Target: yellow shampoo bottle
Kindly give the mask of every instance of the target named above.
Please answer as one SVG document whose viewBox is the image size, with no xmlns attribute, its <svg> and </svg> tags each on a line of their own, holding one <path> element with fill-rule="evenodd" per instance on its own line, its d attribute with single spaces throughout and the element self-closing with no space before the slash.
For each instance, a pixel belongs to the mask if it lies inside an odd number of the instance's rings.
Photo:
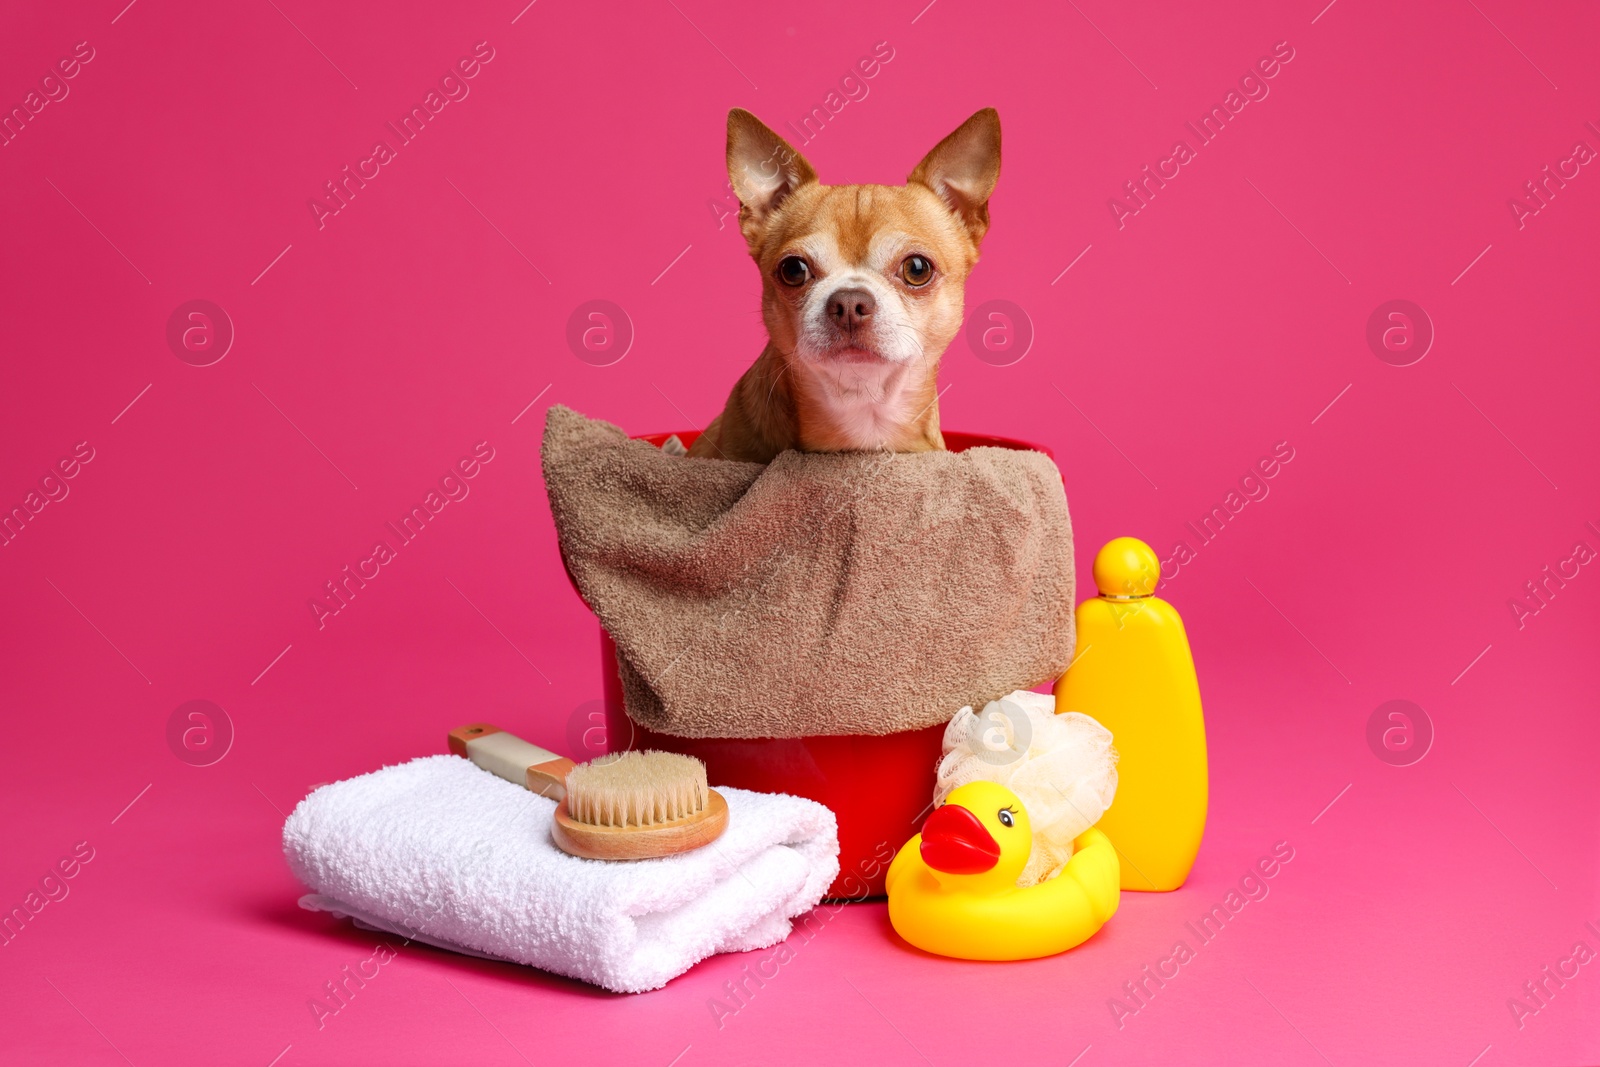
<svg viewBox="0 0 1600 1067">
<path fill-rule="evenodd" d="M 1118 754 L 1118 784 L 1113 803 L 1097 825 L 1119 852 L 1123 890 L 1170 891 L 1181 887 L 1191 870 L 1203 836 L 1208 800 L 1207 746 L 1196 672 L 1183 622 L 1174 607 L 1154 595 L 1159 576 L 1159 561 L 1152 548 L 1136 538 L 1122 537 L 1108 542 L 1096 556 L 1092 572 L 1100 595 L 1077 606 L 1077 658 L 1054 687 L 1057 712 L 1078 711 L 1093 717 L 1111 731 Z"/>
</svg>

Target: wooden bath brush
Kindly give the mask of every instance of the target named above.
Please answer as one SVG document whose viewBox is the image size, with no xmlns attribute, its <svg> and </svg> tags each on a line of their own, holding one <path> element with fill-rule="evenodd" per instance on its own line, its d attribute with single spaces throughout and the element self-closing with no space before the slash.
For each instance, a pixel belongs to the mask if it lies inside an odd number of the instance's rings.
<svg viewBox="0 0 1600 1067">
<path fill-rule="evenodd" d="M 692 757 L 659 751 L 629 752 L 602 756 L 581 766 L 488 724 L 471 724 L 449 732 L 449 749 L 496 775 L 559 802 L 552 819 L 552 839 L 570 855 L 593 859 L 620 860 L 655 858 L 692 850 L 714 841 L 727 828 L 728 810 L 725 798 L 708 786 L 704 764 Z"/>
</svg>

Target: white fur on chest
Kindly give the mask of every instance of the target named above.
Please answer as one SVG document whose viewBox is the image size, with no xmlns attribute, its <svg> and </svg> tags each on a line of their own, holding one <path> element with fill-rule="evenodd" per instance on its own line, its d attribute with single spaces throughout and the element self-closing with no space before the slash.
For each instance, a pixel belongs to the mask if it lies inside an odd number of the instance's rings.
<svg viewBox="0 0 1600 1067">
<path fill-rule="evenodd" d="M 912 410 L 915 401 L 907 387 L 910 368 L 905 365 L 885 362 L 857 363 L 807 362 L 805 369 L 812 380 L 809 391 L 846 447 L 868 451 L 888 447 L 921 412 Z"/>
</svg>

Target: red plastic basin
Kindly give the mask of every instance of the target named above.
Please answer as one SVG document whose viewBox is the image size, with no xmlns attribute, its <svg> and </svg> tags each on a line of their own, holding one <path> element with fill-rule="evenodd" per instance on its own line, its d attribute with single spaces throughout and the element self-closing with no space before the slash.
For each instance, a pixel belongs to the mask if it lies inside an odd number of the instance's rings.
<svg viewBox="0 0 1600 1067">
<path fill-rule="evenodd" d="M 918 830 L 931 805 L 936 767 L 941 755 L 942 725 L 888 735 L 832 735 L 795 739 L 687 738 L 653 732 L 634 723 L 626 716 L 614 642 L 602 626 L 600 633 L 608 750 L 656 749 L 692 755 L 705 763 L 712 784 L 808 797 L 829 807 L 838 819 L 841 870 L 828 895 L 837 899 L 864 899 L 883 895 L 885 871 L 898 848 Z M 946 431 L 943 436 L 950 452 L 985 445 L 1053 454 L 1043 446 L 1010 438 Z M 658 433 L 639 437 L 659 447 L 672 433 Z M 686 447 L 694 442 L 697 431 L 676 433 Z"/>
</svg>

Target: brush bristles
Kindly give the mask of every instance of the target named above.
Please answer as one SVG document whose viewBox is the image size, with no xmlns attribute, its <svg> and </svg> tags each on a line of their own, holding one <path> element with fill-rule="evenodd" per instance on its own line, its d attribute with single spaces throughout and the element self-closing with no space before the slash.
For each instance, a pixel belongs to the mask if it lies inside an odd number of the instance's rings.
<svg viewBox="0 0 1600 1067">
<path fill-rule="evenodd" d="M 658 751 L 631 751 L 600 758 L 573 768 L 567 776 L 567 812 L 578 823 L 605 827 L 653 826 L 689 817 L 704 810 L 709 796 L 705 765 L 693 757 Z"/>
</svg>

